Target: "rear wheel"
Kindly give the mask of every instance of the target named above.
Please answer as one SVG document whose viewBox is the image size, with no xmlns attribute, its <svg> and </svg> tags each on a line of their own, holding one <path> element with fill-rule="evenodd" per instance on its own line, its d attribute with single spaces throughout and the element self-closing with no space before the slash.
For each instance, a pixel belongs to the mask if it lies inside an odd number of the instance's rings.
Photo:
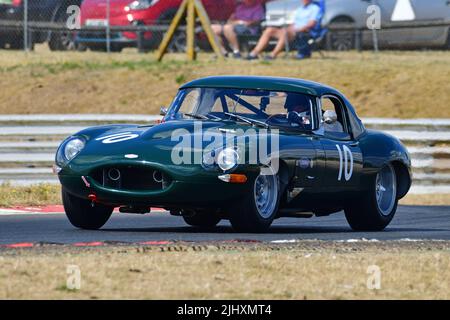
<svg viewBox="0 0 450 320">
<path fill-rule="evenodd" d="M 49 39 L 48 45 L 51 51 L 67 51 L 76 50 L 77 46 L 75 40 L 75 32 L 70 30 L 63 30 L 59 31 L 55 31 L 51 32 Z M 59 23 L 66 23 L 66 18 L 64 13 L 60 13 L 55 21 Z"/>
<path fill-rule="evenodd" d="M 346 51 L 351 50 L 355 48 L 354 36 L 354 32 L 350 30 L 343 31 L 334 31 L 330 33 L 330 41 L 331 49 L 337 51 Z M 338 17 L 334 19 L 330 24 L 334 26 L 345 25 L 349 25 L 355 22 L 349 17 L 342 16 L 344 17 Z"/>
<path fill-rule="evenodd" d="M 189 225 L 196 227 L 205 228 L 210 228 L 215 226 L 220 222 L 221 218 L 217 214 L 205 211 L 196 211 L 191 215 L 189 215 L 183 216 L 184 221 Z"/>
<path fill-rule="evenodd" d="M 260 174 L 255 180 L 253 184 L 252 192 L 244 198 L 242 202 L 237 205 L 232 211 L 230 217 L 230 221 L 234 229 L 239 232 L 263 232 L 268 230 L 276 215 L 278 208 L 280 197 L 280 185 L 278 175 L 266 175 Z"/>
<path fill-rule="evenodd" d="M 78 228 L 92 230 L 96 230 L 100 228 L 107 222 L 111 215 L 113 211 L 113 207 L 111 207 L 96 203 L 93 207 L 91 204 L 93 203 L 89 200 L 80 198 L 72 195 L 63 189 L 62 192 L 62 197 L 63 203 L 67 218 L 68 218 L 72 225 Z"/>
<path fill-rule="evenodd" d="M 369 190 L 355 204 L 345 209 L 346 218 L 353 230 L 360 231 L 382 231 L 392 220 L 396 211 L 398 202 L 397 195 L 397 183 L 395 171 L 392 165 L 388 164 L 382 168 L 372 180 Z"/>
</svg>

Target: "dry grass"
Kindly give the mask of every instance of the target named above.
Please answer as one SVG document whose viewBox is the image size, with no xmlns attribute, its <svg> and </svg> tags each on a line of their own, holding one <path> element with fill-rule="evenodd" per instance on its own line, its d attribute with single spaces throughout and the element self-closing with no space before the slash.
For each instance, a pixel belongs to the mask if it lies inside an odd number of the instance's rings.
<svg viewBox="0 0 450 320">
<path fill-rule="evenodd" d="M 78 298 L 87 299 L 237 299 L 450 299 L 450 248 L 448 243 L 434 243 L 400 244 L 395 242 L 372 244 L 327 243 L 312 241 L 297 245 L 286 246 L 264 245 L 241 247 L 213 245 L 198 245 L 196 251 L 192 245 L 174 246 L 169 252 L 167 247 L 125 247 L 93 249 L 44 249 L 16 251 L 0 251 L 0 299 L 53 299 L 57 298 L 68 299 Z M 77 265 L 81 272 L 81 290 L 67 290 L 67 265 Z M 381 271 L 381 286 L 379 290 L 368 289 L 368 266 L 377 265 Z"/>
<path fill-rule="evenodd" d="M 161 105 L 168 105 L 181 83 L 198 77 L 223 74 L 268 75 L 306 78 L 334 86 L 346 94 L 355 105 L 360 115 L 368 116 L 412 118 L 423 117 L 450 117 L 448 102 L 450 98 L 450 52 L 384 52 L 377 55 L 370 52 L 326 53 L 327 58 L 321 59 L 316 55 L 312 60 L 302 62 L 281 59 L 274 62 L 251 62 L 230 60 L 224 63 L 214 61 L 209 54 L 200 55 L 200 61 L 188 64 L 181 55 L 171 55 L 162 63 L 157 63 L 152 54 L 140 55 L 132 51 L 109 55 L 91 52 L 52 53 L 42 48 L 33 53 L 0 51 L 0 113 L 128 113 L 156 113 Z"/>
<path fill-rule="evenodd" d="M 41 184 L 29 186 L 13 186 L 8 184 L 0 185 L 0 207 L 8 207 L 22 205 L 44 205 L 61 204 L 60 190 L 60 185 L 45 184 Z M 422 195 L 410 194 L 400 201 L 400 204 L 405 205 L 450 205 L 450 194 L 428 194 Z"/>
<path fill-rule="evenodd" d="M 450 194 L 408 194 L 405 198 L 401 199 L 399 203 L 402 205 L 421 205 L 444 206 L 450 206 Z"/>
<path fill-rule="evenodd" d="M 8 207 L 20 205 L 40 205 L 57 204 L 61 203 L 60 186 L 56 185 L 48 184 L 43 184 L 28 186 L 15 186 L 8 184 L 0 184 L 0 207 Z"/>
</svg>

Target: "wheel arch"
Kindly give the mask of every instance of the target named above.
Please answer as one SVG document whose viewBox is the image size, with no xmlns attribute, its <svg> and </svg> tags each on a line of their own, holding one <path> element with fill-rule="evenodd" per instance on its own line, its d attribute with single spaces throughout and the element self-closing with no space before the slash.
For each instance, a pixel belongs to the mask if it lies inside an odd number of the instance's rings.
<svg viewBox="0 0 450 320">
<path fill-rule="evenodd" d="M 72 5 L 76 5 L 80 7 L 81 7 L 82 0 L 66 0 L 64 1 L 63 1 L 58 5 L 54 8 L 52 15 L 51 21 L 54 22 L 55 22 L 58 17 L 63 13 L 66 13 L 68 7 Z"/>
<path fill-rule="evenodd" d="M 397 198 L 400 199 L 404 197 L 408 192 L 411 186 L 412 181 L 410 171 L 408 167 L 402 161 L 398 160 L 395 160 L 390 162 L 390 163 L 393 167 L 395 171 L 397 183 Z"/>
<path fill-rule="evenodd" d="M 354 18 L 346 14 L 342 13 L 342 14 L 337 15 L 332 18 L 329 23 L 329 24 L 338 23 L 354 23 L 356 22 Z"/>
<path fill-rule="evenodd" d="M 66 13 L 68 7 L 72 5 L 78 5 L 81 11 L 81 6 L 82 0 L 65 0 L 57 4 L 53 10 L 50 18 L 50 22 L 57 22 L 57 20 L 62 14 Z M 46 42 L 50 41 L 52 31 L 48 31 L 45 38 Z"/>
</svg>

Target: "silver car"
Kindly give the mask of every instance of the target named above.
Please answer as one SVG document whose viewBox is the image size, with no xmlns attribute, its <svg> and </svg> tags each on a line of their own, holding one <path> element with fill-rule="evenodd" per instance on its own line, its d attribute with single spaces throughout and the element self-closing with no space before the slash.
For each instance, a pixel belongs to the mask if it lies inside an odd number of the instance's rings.
<svg viewBox="0 0 450 320">
<path fill-rule="evenodd" d="M 372 42 L 372 34 L 367 28 L 367 20 L 369 16 L 367 12 L 368 6 L 375 4 L 379 6 L 381 15 L 381 29 L 377 32 L 380 48 L 408 48 L 437 47 L 450 49 L 450 38 L 449 34 L 450 18 L 450 0 L 325 0 L 326 11 L 322 21 L 323 26 L 342 24 L 351 24 L 357 28 L 362 29 L 362 46 L 370 46 Z M 302 0 L 279 0 L 266 2 L 266 25 L 275 25 L 289 24 L 292 20 L 292 16 L 295 9 L 301 6 Z M 330 31 L 329 44 L 333 50 L 347 50 L 355 47 L 355 39 L 354 32 L 342 32 Z M 422 27 L 415 27 L 383 28 L 383 25 L 402 25 L 406 22 L 413 23 L 417 22 Z M 442 22 L 448 25 L 431 25 L 436 22 Z"/>
</svg>

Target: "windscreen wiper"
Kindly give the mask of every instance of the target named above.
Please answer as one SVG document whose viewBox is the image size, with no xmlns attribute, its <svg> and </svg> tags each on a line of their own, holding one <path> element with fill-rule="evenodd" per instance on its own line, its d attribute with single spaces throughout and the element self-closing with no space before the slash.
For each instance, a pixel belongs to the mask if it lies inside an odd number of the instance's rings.
<svg viewBox="0 0 450 320">
<path fill-rule="evenodd" d="M 217 121 L 222 120 L 221 118 L 214 115 L 209 114 L 205 115 L 189 113 L 184 113 L 184 115 L 197 119 L 202 120 L 215 120 Z"/>
<path fill-rule="evenodd" d="M 185 115 L 195 119 L 204 120 L 208 120 L 209 118 L 207 116 L 199 114 L 187 113 L 182 114 Z"/>
<path fill-rule="evenodd" d="M 229 116 L 242 121 L 248 124 L 253 125 L 261 126 L 265 128 L 269 128 L 269 125 L 261 121 L 249 118 L 232 113 L 226 112 L 223 113 Z"/>
</svg>

